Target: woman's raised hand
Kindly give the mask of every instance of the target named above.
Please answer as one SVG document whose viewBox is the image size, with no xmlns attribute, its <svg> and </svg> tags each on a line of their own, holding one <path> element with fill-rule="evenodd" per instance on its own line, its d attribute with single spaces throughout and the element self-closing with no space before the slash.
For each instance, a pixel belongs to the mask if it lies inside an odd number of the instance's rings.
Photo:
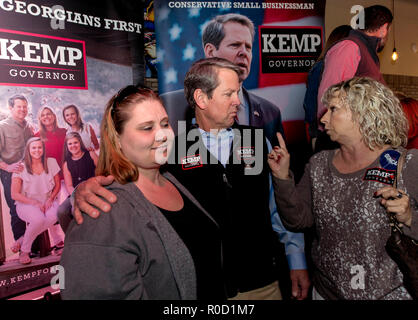
<svg viewBox="0 0 418 320">
<path fill-rule="evenodd" d="M 276 133 L 279 142 L 279 146 L 274 146 L 272 150 L 268 155 L 268 163 L 271 169 L 273 176 L 280 179 L 290 179 L 289 171 L 290 161 L 290 156 L 287 150 L 285 142 L 281 134 L 280 133 Z"/>
</svg>

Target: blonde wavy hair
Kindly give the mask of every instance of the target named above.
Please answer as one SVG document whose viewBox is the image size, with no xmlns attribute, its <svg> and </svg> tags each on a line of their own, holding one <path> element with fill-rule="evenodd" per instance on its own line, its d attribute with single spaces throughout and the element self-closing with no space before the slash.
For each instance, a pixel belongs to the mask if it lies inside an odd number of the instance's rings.
<svg viewBox="0 0 418 320">
<path fill-rule="evenodd" d="M 388 145 L 394 148 L 401 146 L 406 146 L 408 134 L 408 122 L 398 99 L 391 90 L 379 82 L 367 77 L 355 77 L 353 78 L 336 84 L 328 88 L 324 94 L 321 100 L 325 105 L 329 105 L 331 99 L 336 98 L 340 99 L 344 105 L 350 109 L 352 113 L 352 120 L 358 124 L 365 144 L 372 150 Z"/>
<path fill-rule="evenodd" d="M 53 131 L 55 131 L 58 127 L 57 117 L 55 113 L 51 107 L 47 106 L 43 106 L 38 110 L 37 117 L 39 126 L 39 130 L 40 136 L 43 140 L 46 140 L 46 134 L 47 130 L 45 126 L 42 124 L 41 117 L 43 111 L 47 109 L 51 112 L 54 118 L 54 125 L 53 123 L 54 128 Z"/>
</svg>

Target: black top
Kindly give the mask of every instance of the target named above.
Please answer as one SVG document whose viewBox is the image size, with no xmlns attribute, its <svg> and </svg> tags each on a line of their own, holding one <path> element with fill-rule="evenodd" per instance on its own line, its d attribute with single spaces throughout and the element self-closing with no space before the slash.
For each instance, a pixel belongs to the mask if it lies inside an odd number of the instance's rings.
<svg viewBox="0 0 418 320">
<path fill-rule="evenodd" d="M 182 209 L 178 211 L 170 211 L 160 208 L 159 209 L 175 230 L 183 241 L 188 249 L 194 261 L 196 271 L 197 289 L 197 300 L 203 300 L 226 299 L 226 293 L 224 287 L 224 279 L 222 271 L 222 259 L 221 238 L 220 231 L 215 223 L 198 209 L 189 199 L 182 194 L 184 205 Z"/>
<path fill-rule="evenodd" d="M 200 135 L 190 141 L 186 138 L 187 132 L 176 137 L 177 146 L 184 139 L 186 143 L 186 154 L 181 154 L 181 148 L 175 148 L 175 159 L 189 159 L 200 158 L 201 162 L 195 165 L 177 164 L 167 165 L 167 169 L 189 190 L 192 190 L 194 196 L 215 220 L 218 224 L 222 233 L 224 258 L 223 265 L 226 276 L 226 284 L 229 297 L 233 297 L 239 292 L 245 292 L 264 287 L 277 280 L 277 272 L 274 264 L 276 239 L 272 226 L 269 205 L 269 167 L 267 161 L 267 148 L 265 136 L 251 127 L 239 125 L 232 127 L 235 131 L 229 162 L 225 167 L 207 150 Z"/>
<path fill-rule="evenodd" d="M 84 154 L 79 160 L 74 160 L 70 157 L 66 160 L 68 169 L 71 174 L 73 186 L 74 188 L 80 183 L 90 178 L 95 176 L 95 169 L 96 167 L 92 158 L 91 157 L 89 152 L 84 152 Z"/>
</svg>

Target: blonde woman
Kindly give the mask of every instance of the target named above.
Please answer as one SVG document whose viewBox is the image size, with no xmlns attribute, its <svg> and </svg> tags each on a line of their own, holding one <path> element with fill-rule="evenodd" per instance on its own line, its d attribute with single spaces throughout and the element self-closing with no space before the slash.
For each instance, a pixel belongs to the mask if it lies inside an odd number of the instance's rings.
<svg viewBox="0 0 418 320">
<path fill-rule="evenodd" d="M 404 150 L 407 143 L 408 124 L 399 102 L 392 91 L 377 81 L 369 78 L 354 78 L 329 87 L 322 99 L 328 110 L 321 120 L 330 139 L 340 144 L 339 149 L 323 151 L 313 156 L 305 169 L 305 173 L 297 187 L 289 170 L 290 157 L 284 142 L 280 136 L 280 147 L 275 147 L 270 156 L 269 163 L 273 171 L 276 199 L 283 222 L 287 228 L 304 229 L 314 225 L 317 236 L 312 245 L 312 256 L 314 264 L 313 289 L 313 299 L 397 300 L 412 299 L 403 285 L 403 276 L 397 265 L 386 253 L 385 244 L 391 233 L 388 214 L 394 215 L 403 226 L 404 233 L 418 240 L 418 150 Z M 392 187 L 397 168 L 398 158 L 407 151 L 405 163 L 401 169 L 401 177 L 397 188 Z"/>
<path fill-rule="evenodd" d="M 51 107 L 44 106 L 39 109 L 38 113 L 38 117 L 39 131 L 34 135 L 40 138 L 44 141 L 45 145 L 46 156 L 49 158 L 54 158 L 57 162 L 60 167 L 62 166 L 62 159 L 64 142 L 67 130 L 63 128 L 58 127 L 57 117 Z M 63 173 L 60 173 L 61 178 Z"/>
</svg>

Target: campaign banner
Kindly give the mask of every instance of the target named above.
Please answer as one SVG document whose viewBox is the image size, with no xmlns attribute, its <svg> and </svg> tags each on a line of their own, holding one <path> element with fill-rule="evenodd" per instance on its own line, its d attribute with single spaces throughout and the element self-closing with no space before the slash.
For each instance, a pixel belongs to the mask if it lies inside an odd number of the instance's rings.
<svg viewBox="0 0 418 320">
<path fill-rule="evenodd" d="M 0 29 L 0 85 L 23 86 L 44 87 L 78 89 L 88 89 L 86 66 L 85 41 L 82 41 L 62 38 L 17 31 L 4 29 Z"/>
<path fill-rule="evenodd" d="M 260 73 L 264 74 L 295 73 L 304 73 L 308 72 L 315 62 L 318 57 L 318 53 L 322 48 L 322 29 L 318 27 L 273 27 L 259 26 L 260 36 L 260 65 L 261 69 Z"/>
<path fill-rule="evenodd" d="M 157 42 L 157 66 L 159 81 L 159 91 L 163 97 L 171 123 L 175 130 L 179 130 L 178 121 L 187 119 L 188 112 L 173 93 L 183 90 L 183 83 L 186 72 L 194 61 L 205 57 L 205 51 L 202 42 L 202 33 L 208 23 L 215 17 L 231 13 L 237 13 L 250 19 L 254 25 L 255 33 L 253 38 L 248 76 L 243 83 L 243 87 L 249 92 L 266 99 L 280 109 L 287 142 L 291 144 L 297 144 L 305 140 L 303 100 L 306 88 L 307 73 L 320 54 L 324 41 L 324 26 L 325 0 L 306 0 L 260 1 L 155 1 L 155 26 Z M 238 61 L 233 55 L 219 54 L 218 56 Z"/>
<path fill-rule="evenodd" d="M 31 135 L 40 136 L 45 142 L 45 155 L 56 160 L 61 180 L 61 188 L 56 200 L 60 206 L 71 193 L 62 174 L 65 161 L 64 154 L 66 132 L 78 131 L 87 150 L 99 153 L 100 124 L 106 103 L 121 88 L 130 84 L 143 83 L 145 75 L 144 46 L 144 5 L 142 1 L 118 0 L 87 1 L 77 0 L 0 0 L 0 7 L 0 161 L 10 165 L 25 163 L 25 143 Z M 30 224 L 16 208 L 10 194 L 12 174 L 0 169 L 1 177 L 0 251 L 0 298 L 9 297 L 48 283 L 52 276 L 51 267 L 58 263 L 63 246 L 64 234 L 57 223 L 44 231 L 33 241 L 30 254 L 31 262 L 24 265 L 19 261 L 19 251 L 23 245 L 23 240 Z M 22 109 L 22 104 L 26 106 L 24 123 L 14 121 L 13 114 L 15 105 Z M 70 122 L 67 111 L 82 122 Z M 36 274 L 42 269 L 42 277 Z M 53 125 L 47 123 L 52 117 Z"/>
</svg>

